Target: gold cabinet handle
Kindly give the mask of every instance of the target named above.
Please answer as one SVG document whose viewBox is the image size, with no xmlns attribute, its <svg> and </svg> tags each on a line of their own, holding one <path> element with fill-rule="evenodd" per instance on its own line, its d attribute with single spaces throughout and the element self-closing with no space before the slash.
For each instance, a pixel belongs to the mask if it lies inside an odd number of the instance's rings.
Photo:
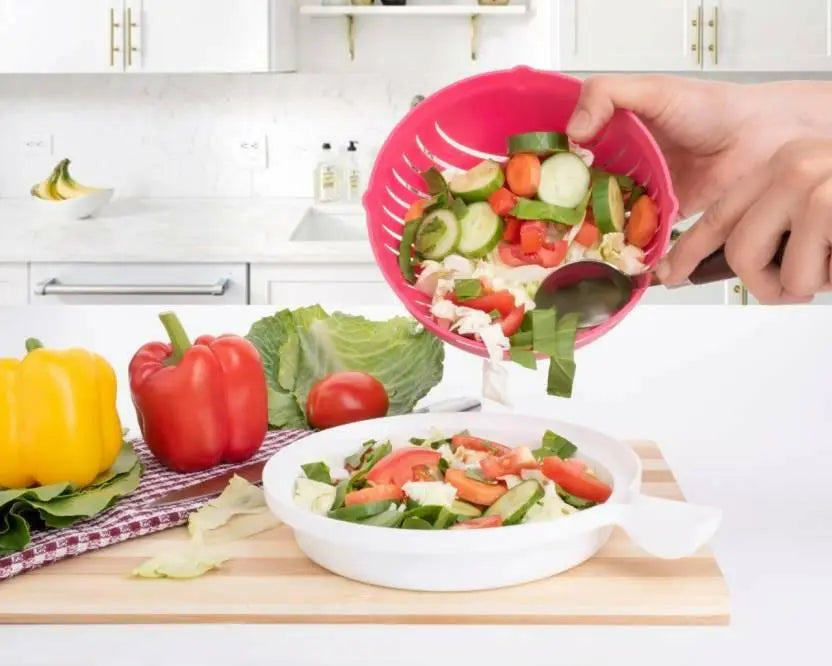
<svg viewBox="0 0 832 666">
<path fill-rule="evenodd" d="M 696 30 L 696 41 L 691 45 L 691 49 L 696 55 L 696 65 L 702 65 L 702 35 L 703 29 L 702 25 L 703 19 L 703 7 L 700 5 L 697 9 L 697 17 L 692 20 L 692 25 Z"/>
<path fill-rule="evenodd" d="M 713 55 L 713 64 L 718 65 L 719 22 L 719 17 L 718 8 L 716 5 L 713 10 L 713 18 L 708 23 L 709 27 L 713 28 L 713 41 L 708 48 Z"/>
<path fill-rule="evenodd" d="M 134 52 L 138 52 L 139 49 L 133 46 L 133 28 L 139 27 L 137 23 L 133 21 L 132 14 L 132 8 L 128 7 L 126 11 L 126 18 L 125 22 L 126 30 L 126 53 L 128 66 L 132 66 L 132 55 Z"/>
<path fill-rule="evenodd" d="M 116 29 L 122 26 L 115 19 L 115 10 L 111 7 L 110 12 L 109 38 L 110 48 L 109 52 L 110 54 L 110 65 L 111 67 L 115 66 L 115 54 L 121 50 L 115 43 L 115 35 Z"/>
</svg>

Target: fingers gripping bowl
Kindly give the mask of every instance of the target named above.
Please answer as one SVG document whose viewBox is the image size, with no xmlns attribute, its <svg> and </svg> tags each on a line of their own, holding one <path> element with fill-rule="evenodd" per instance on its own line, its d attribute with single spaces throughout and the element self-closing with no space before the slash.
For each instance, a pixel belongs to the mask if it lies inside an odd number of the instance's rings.
<svg viewBox="0 0 832 666">
<path fill-rule="evenodd" d="M 455 210 L 463 228 L 458 248 L 466 255 L 465 215 L 473 219 L 479 235 L 486 217 L 503 241 L 494 247 L 478 238 L 476 250 L 489 249 L 487 261 L 514 266 L 531 252 L 538 254 L 537 266 L 554 269 L 563 262 L 579 258 L 572 253 L 564 260 L 564 249 L 587 234 L 580 230 L 588 213 L 586 200 L 576 206 L 586 186 L 579 163 L 569 157 L 582 150 L 565 144 L 563 133 L 580 95 L 581 80 L 560 74 L 519 67 L 470 77 L 440 90 L 412 110 L 394 129 L 378 154 L 364 199 L 370 240 L 382 274 L 412 315 L 431 332 L 451 344 L 484 357 L 490 355 L 485 336 L 465 335 L 465 327 L 449 326 L 434 309 L 435 301 L 404 274 L 400 260 L 407 235 L 407 222 L 415 204 L 435 194 L 423 174 L 469 172 L 462 181 L 476 180 L 479 186 L 488 181 L 474 169 L 504 168 L 506 187 L 500 190 L 524 211 L 506 204 L 505 215 L 491 215 L 483 199 L 491 189 L 459 190 L 459 202 L 470 205 Z M 633 114 L 618 110 L 601 134 L 583 149 L 590 151 L 593 169 L 592 200 L 606 189 L 606 178 L 594 179 L 599 171 L 619 182 L 627 181 L 650 199 L 649 214 L 655 221 L 650 236 L 637 243 L 641 273 L 653 267 L 667 248 L 678 208 L 663 155 L 647 130 Z M 574 344 L 577 349 L 603 335 L 627 315 L 644 294 L 649 282 L 646 275 L 638 277 L 629 302 L 611 319 L 595 327 L 578 331 Z M 432 250 L 442 247 L 449 235 L 435 234 L 435 225 L 457 228 L 449 205 L 432 221 Z M 514 247 L 510 238 L 522 221 L 527 221 L 529 246 L 525 237 Z M 522 154 L 516 172 L 521 175 L 513 180 L 508 157 L 519 150 Z M 533 237 L 543 229 L 555 232 L 542 247 Z M 614 227 L 609 229 L 610 241 L 622 231 L 623 207 Z M 514 138 L 549 134 L 542 144 Z M 609 253 L 621 253 L 621 238 L 609 246 Z M 533 177 L 523 173 L 523 162 L 532 162 Z M 509 322 L 503 328 L 506 338 L 518 328 Z M 523 300 L 528 315 L 529 300 L 521 295 L 513 302 L 519 307 Z M 501 209 L 502 202 L 489 200 L 495 212 Z M 589 206 L 598 223 L 598 205 Z M 567 225 L 575 232 L 563 240 Z M 478 252 L 468 252 L 467 256 L 479 261 Z M 556 209 L 567 218 L 545 212 Z M 620 192 L 614 192 L 618 204 Z"/>
<path fill-rule="evenodd" d="M 714 535 L 722 515 L 718 509 L 640 495 L 641 462 L 628 446 L 593 430 L 562 422 L 505 415 L 473 414 L 450 414 L 408 415 L 365 421 L 316 433 L 273 455 L 262 472 L 267 503 L 276 516 L 293 530 L 299 548 L 314 562 L 338 575 L 375 585 L 421 591 L 456 591 L 490 589 L 539 580 L 573 568 L 596 554 L 618 524 L 648 553 L 663 558 L 685 557 L 697 551 Z M 560 518 L 482 529 L 397 529 L 333 519 L 298 505 L 295 493 L 302 466 L 324 460 L 335 469 L 366 440 L 390 441 L 394 451 L 408 446 L 410 438 L 428 438 L 437 430 L 447 433 L 467 432 L 513 446 L 536 446 L 545 430 L 552 430 L 577 446 L 575 457 L 591 465 L 598 477 L 612 487 L 608 498 L 602 503 Z"/>
</svg>

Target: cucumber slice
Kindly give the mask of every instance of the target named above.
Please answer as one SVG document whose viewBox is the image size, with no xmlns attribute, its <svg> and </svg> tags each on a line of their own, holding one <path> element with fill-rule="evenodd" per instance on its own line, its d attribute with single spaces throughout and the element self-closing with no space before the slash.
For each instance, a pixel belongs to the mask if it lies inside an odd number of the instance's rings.
<svg viewBox="0 0 832 666">
<path fill-rule="evenodd" d="M 632 178 L 622 174 L 612 174 L 601 169 L 592 167 L 590 168 L 593 184 L 599 180 L 607 176 L 613 176 L 617 180 L 622 192 L 629 192 L 636 186 Z"/>
<path fill-rule="evenodd" d="M 503 221 L 491 208 L 487 202 L 476 202 L 469 206 L 466 214 L 460 222 L 461 228 L 461 235 L 456 249 L 466 257 L 473 258 L 483 257 L 496 247 L 502 237 L 504 229 Z"/>
<path fill-rule="evenodd" d="M 481 516 L 482 512 L 475 506 L 460 500 L 454 500 L 450 506 L 450 510 L 457 516 L 468 519 L 469 518 L 476 518 Z"/>
<path fill-rule="evenodd" d="M 444 209 L 440 209 L 433 212 L 423 218 L 415 234 L 414 242 L 417 253 L 428 259 L 440 261 L 454 252 L 460 239 L 461 231 L 461 225 L 452 211 Z"/>
<path fill-rule="evenodd" d="M 393 503 L 389 501 L 376 501 L 344 507 L 335 510 L 331 510 L 328 514 L 329 517 L 348 522 L 357 522 L 374 516 L 384 512 L 393 507 Z"/>
<path fill-rule="evenodd" d="M 538 189 L 537 196 L 540 200 L 550 204 L 567 208 L 573 208 L 579 205 L 586 195 L 590 187 L 590 170 L 579 156 L 570 152 L 562 152 L 554 155 L 545 160 L 541 166 L 540 183 Z"/>
<path fill-rule="evenodd" d="M 569 151 L 569 146 L 568 137 L 562 134 L 555 132 L 529 132 L 510 136 L 508 140 L 508 151 L 509 155 L 513 155 L 517 153 L 531 153 L 541 157 L 548 156 L 556 152 Z"/>
<path fill-rule="evenodd" d="M 390 509 L 364 520 L 360 521 L 362 524 L 382 527 L 393 528 L 398 527 L 403 520 L 403 514 L 395 509 Z"/>
<path fill-rule="evenodd" d="M 405 280 L 410 283 L 415 283 L 416 279 L 413 267 L 411 249 L 421 223 L 420 219 L 408 221 L 405 225 L 402 234 L 399 250 L 399 267 Z"/>
<path fill-rule="evenodd" d="M 417 517 L 405 518 L 401 524 L 401 528 L 406 529 L 424 529 L 428 530 L 433 529 L 432 524 L 423 519 Z"/>
<path fill-rule="evenodd" d="M 543 498 L 544 494 L 543 488 L 539 482 L 530 479 L 522 482 L 504 494 L 486 510 L 484 516 L 500 515 L 503 525 L 510 525 L 519 523 L 531 507 Z"/>
<path fill-rule="evenodd" d="M 598 181 L 592 191 L 592 203 L 593 213 L 598 229 L 604 234 L 623 231 L 625 220 L 625 210 L 621 190 L 615 177 L 607 176 Z"/>
<path fill-rule="evenodd" d="M 504 176 L 501 166 L 496 162 L 489 160 L 485 160 L 469 170 L 455 175 L 449 182 L 450 191 L 467 203 L 486 201 L 490 195 L 504 185 Z"/>
<path fill-rule="evenodd" d="M 578 224 L 583 221 L 586 213 L 586 206 L 582 204 L 575 208 L 567 208 L 529 199 L 519 198 L 510 214 L 518 219 L 533 220 L 548 220 L 571 226 Z"/>
<path fill-rule="evenodd" d="M 445 507 L 442 507 L 439 514 L 433 524 L 434 529 L 446 529 L 456 522 L 457 518 L 456 515 Z"/>
<path fill-rule="evenodd" d="M 590 500 L 583 499 L 573 495 L 563 490 L 560 486 L 556 484 L 556 491 L 563 501 L 573 507 L 582 510 L 595 506 L 596 503 Z"/>
</svg>

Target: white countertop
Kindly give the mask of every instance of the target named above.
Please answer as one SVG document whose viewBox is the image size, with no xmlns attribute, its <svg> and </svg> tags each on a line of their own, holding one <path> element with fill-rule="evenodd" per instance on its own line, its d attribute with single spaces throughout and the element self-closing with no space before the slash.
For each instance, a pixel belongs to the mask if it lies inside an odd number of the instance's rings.
<svg viewBox="0 0 832 666">
<path fill-rule="evenodd" d="M 185 262 L 248 263 L 338 261 L 352 263 L 374 262 L 368 241 L 329 242 L 291 241 L 290 236 L 314 202 L 309 199 L 115 199 L 93 217 L 81 220 L 62 220 L 31 199 L 0 199 L 0 262 Z M 333 211 L 347 211 L 353 215 L 362 213 L 359 206 L 332 206 Z"/>
<path fill-rule="evenodd" d="M 725 519 L 713 545 L 732 594 L 732 624 L 728 627 L 566 627 L 246 626 L 0 627 L 4 661 L 17 666 L 173 663 L 192 664 L 362 664 L 406 664 L 564 664 L 570 666 L 620 664 L 692 666 L 696 665 L 821 663 L 828 644 L 828 600 L 832 594 L 832 449 L 829 431 L 832 424 L 832 308 L 641 306 L 611 334 L 577 353 L 578 370 L 574 398 L 566 400 L 545 397 L 545 376 L 511 366 L 511 393 L 519 412 L 581 422 L 619 437 L 657 440 L 689 501 L 712 503 L 724 508 Z M 49 346 L 87 345 L 106 355 L 117 368 L 120 384 L 120 408 L 127 426 L 136 423 L 126 390 L 126 363 L 139 344 L 162 336 L 156 307 L 73 307 L 0 309 L 0 355 L 19 354 L 26 336 L 41 336 Z M 273 313 L 273 307 L 179 307 L 177 311 L 190 333 L 246 332 L 256 318 Z M 448 348 L 445 378 L 428 400 L 479 393 L 481 361 Z M 356 310 L 371 317 L 384 317 L 396 311 L 381 308 Z"/>
</svg>

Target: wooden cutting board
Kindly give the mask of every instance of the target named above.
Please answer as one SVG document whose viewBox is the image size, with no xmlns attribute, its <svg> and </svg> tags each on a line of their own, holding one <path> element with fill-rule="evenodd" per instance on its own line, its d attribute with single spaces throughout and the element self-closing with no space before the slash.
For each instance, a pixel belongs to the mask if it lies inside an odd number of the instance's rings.
<svg viewBox="0 0 832 666">
<path fill-rule="evenodd" d="M 184 528 L 177 528 L 75 557 L 0 583 L 0 623 L 280 623 L 427 624 L 546 624 L 724 625 L 729 623 L 729 599 L 727 587 L 718 564 L 708 549 L 684 560 L 664 561 L 647 556 L 617 530 L 598 555 L 577 568 L 544 581 L 493 591 L 466 593 L 418 593 L 379 588 L 340 578 L 313 564 L 298 550 L 289 529 L 282 526 L 230 546 L 233 558 L 220 569 L 196 580 L 133 580 L 127 574 L 143 560 L 174 548 L 188 539 Z M 638 441 L 632 444 L 644 462 L 644 493 L 681 500 L 683 496 L 657 445 Z"/>
</svg>

